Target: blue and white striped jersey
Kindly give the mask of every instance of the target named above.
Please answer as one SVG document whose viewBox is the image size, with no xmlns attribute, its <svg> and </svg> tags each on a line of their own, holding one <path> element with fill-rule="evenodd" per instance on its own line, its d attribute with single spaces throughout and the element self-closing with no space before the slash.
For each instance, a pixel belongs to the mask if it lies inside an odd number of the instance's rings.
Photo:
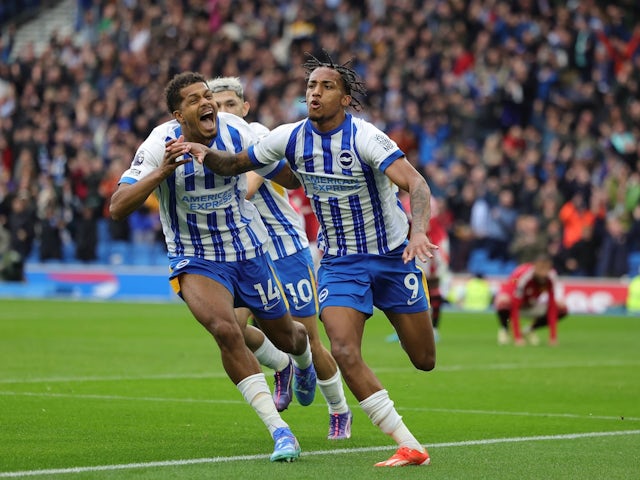
<svg viewBox="0 0 640 480">
<path fill-rule="evenodd" d="M 384 254 L 400 246 L 407 238 L 409 225 L 407 217 L 398 199 L 398 188 L 384 173 L 389 164 L 405 155 L 390 138 L 371 123 L 348 114 L 344 122 L 335 130 L 328 132 L 318 132 L 308 119 L 278 127 L 249 148 L 249 156 L 256 165 L 265 165 L 277 162 L 284 157 L 301 181 L 321 226 L 321 236 L 325 253 L 340 256 L 355 253 Z"/>
<path fill-rule="evenodd" d="M 266 179 L 251 199 L 260 214 L 269 234 L 270 240 L 268 251 L 272 259 L 276 260 L 296 253 L 308 247 L 309 244 L 301 217 L 290 204 L 287 189 Z M 255 134 L 259 138 L 270 132 L 267 128 L 259 123 L 254 122 L 249 124 Z"/>
<path fill-rule="evenodd" d="M 160 204 L 160 217 L 166 241 L 169 257 L 184 256 L 193 256 L 219 262 L 243 261 L 264 254 L 268 238 L 267 231 L 255 207 L 246 200 L 246 175 L 228 177 L 215 174 L 194 160 L 177 168 L 173 174 L 162 182 L 155 191 Z M 166 142 L 181 135 L 181 127 L 177 121 L 173 120 L 156 127 L 138 149 L 129 169 L 123 173 L 120 182 L 132 184 L 143 178 L 162 164 Z M 218 134 L 209 147 L 216 149 L 238 152 L 257 139 L 243 119 L 220 111 L 217 116 Z"/>
</svg>

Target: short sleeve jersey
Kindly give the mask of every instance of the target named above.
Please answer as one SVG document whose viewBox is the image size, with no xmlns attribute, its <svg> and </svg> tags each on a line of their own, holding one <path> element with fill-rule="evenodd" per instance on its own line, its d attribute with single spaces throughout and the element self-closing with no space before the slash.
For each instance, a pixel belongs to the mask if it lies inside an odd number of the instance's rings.
<svg viewBox="0 0 640 480">
<path fill-rule="evenodd" d="M 264 254 L 265 244 L 268 240 L 266 229 L 255 207 L 246 200 L 246 175 L 226 176 L 218 175 L 194 160 L 179 167 L 154 190 L 159 202 L 160 217 L 167 246 L 169 257 L 193 256 L 219 262 L 243 261 Z M 132 184 L 142 179 L 162 164 L 166 142 L 181 135 L 181 125 L 173 120 L 156 127 L 138 149 L 129 169 L 123 173 L 120 182 Z M 215 149 L 236 152 L 243 150 L 257 138 L 243 119 L 220 111 L 217 116 L 218 134 L 208 147 Z"/>
<path fill-rule="evenodd" d="M 284 157 L 300 180 L 321 226 L 321 235 L 325 254 L 340 256 L 355 253 L 384 254 L 398 247 L 406 240 L 408 231 L 408 219 L 398 198 L 398 188 L 384 173 L 388 165 L 405 155 L 390 138 L 371 123 L 348 114 L 343 123 L 333 131 L 323 132 L 316 130 L 308 119 L 278 127 L 249 148 L 250 160 L 259 166 L 277 162 Z"/>
<path fill-rule="evenodd" d="M 271 240 L 268 247 L 268 251 L 272 259 L 276 260 L 296 253 L 306 248 L 309 244 L 301 217 L 295 210 L 290 203 L 287 189 L 266 179 L 251 199 L 261 216 Z M 255 134 L 259 138 L 269 133 L 267 128 L 259 123 L 255 122 L 249 124 Z"/>
</svg>

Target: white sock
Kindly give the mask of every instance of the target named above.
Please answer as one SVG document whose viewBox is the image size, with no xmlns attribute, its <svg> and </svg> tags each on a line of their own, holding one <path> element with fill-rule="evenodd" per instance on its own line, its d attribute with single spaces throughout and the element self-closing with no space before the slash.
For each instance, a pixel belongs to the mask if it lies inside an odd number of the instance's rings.
<svg viewBox="0 0 640 480">
<path fill-rule="evenodd" d="M 245 399 L 253 408 L 268 429 L 271 436 L 276 429 L 289 426 L 281 417 L 275 406 L 264 374 L 258 373 L 245 378 L 237 384 L 237 387 Z"/>
<path fill-rule="evenodd" d="M 307 343 L 305 351 L 300 355 L 296 355 L 290 354 L 296 366 L 301 369 L 305 369 L 309 367 L 312 362 L 312 358 L 310 345 L 307 336 Z"/>
<path fill-rule="evenodd" d="M 317 379 L 317 385 L 325 399 L 328 405 L 329 411 L 330 414 L 337 413 L 345 413 L 349 410 L 344 392 L 340 371 L 338 369 L 336 373 L 333 377 L 326 380 Z"/>
<path fill-rule="evenodd" d="M 264 340 L 261 345 L 254 353 L 260 364 L 272 369 L 276 371 L 280 371 L 286 367 L 289 363 L 289 356 L 285 353 L 277 349 L 273 343 L 264 335 Z"/>
<path fill-rule="evenodd" d="M 373 394 L 359 403 L 362 408 L 374 424 L 378 426 L 382 431 L 393 438 L 399 446 L 424 451 L 424 448 L 407 428 L 394 407 L 394 403 L 390 399 L 387 391 L 383 389 Z"/>
</svg>

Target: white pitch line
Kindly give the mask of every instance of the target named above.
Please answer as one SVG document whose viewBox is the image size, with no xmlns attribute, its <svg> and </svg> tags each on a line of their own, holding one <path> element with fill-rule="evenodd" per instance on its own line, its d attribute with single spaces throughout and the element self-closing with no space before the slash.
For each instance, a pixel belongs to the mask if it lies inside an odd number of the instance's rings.
<svg viewBox="0 0 640 480">
<path fill-rule="evenodd" d="M 70 474 L 91 472 L 166 467 L 201 464 L 210 464 L 252 460 L 268 459 L 269 455 L 250 455 L 226 457 L 220 457 L 133 463 L 50 469 L 7 472 L 0 472 L 0 478 L 16 478 L 33 476 Z M 436 444 L 424 445 L 432 450 L 440 448 L 476 446 L 480 446 L 504 443 L 513 443 L 543 441 L 568 440 L 587 438 L 619 436 L 626 435 L 640 435 L 640 430 L 627 430 L 623 431 L 593 432 L 569 434 L 503 438 L 464 441 L 460 442 L 447 442 Z M 363 453 L 395 449 L 398 446 L 381 446 L 377 447 L 367 447 L 348 449 L 338 449 L 304 452 L 304 456 L 310 456 Z"/>
<path fill-rule="evenodd" d="M 623 415 L 615 416 L 596 415 L 590 414 L 554 413 L 524 412 L 487 410 L 467 409 L 456 409 L 436 408 L 424 407 L 426 408 L 402 407 L 398 409 L 410 411 L 424 411 L 446 413 L 452 413 L 488 415 L 513 416 L 544 417 L 552 417 L 557 418 L 607 420 L 626 421 L 640 421 L 640 417 L 628 417 Z"/>
<path fill-rule="evenodd" d="M 172 373 L 152 375 L 118 375 L 96 376 L 61 377 L 19 378 L 0 378 L 0 384 L 61 383 L 101 382 L 112 381 L 168 380 L 228 378 L 224 371 L 205 373 Z M 481 371 L 504 370 L 518 370 L 580 368 L 607 368 L 630 367 L 640 367 L 640 362 L 618 361 L 611 362 L 588 362 L 566 363 L 550 363 L 524 364 L 516 363 L 473 365 L 449 365 L 437 366 L 435 372 Z M 415 371 L 409 367 L 395 368 L 379 367 L 373 369 L 377 373 L 403 373 Z"/>
<path fill-rule="evenodd" d="M 210 399 L 184 398 L 150 397 L 137 397 L 118 395 L 86 394 L 57 393 L 47 392 L 22 392 L 0 391 L 0 396 L 15 396 L 57 398 L 74 398 L 78 399 L 135 401 L 177 403 L 208 404 L 247 404 L 242 400 Z M 458 409 L 422 407 L 399 407 L 398 410 L 443 413 L 455 413 L 477 415 L 491 415 L 537 417 L 569 418 L 580 419 L 627 421 L 640 421 L 640 417 L 614 416 L 609 416 L 588 414 L 558 413 L 504 411 L 469 409 Z M 324 405 L 316 405 L 324 408 Z"/>
<path fill-rule="evenodd" d="M 86 394 L 72 394 L 44 392 L 18 392 L 0 391 L 0 396 L 18 396 L 37 397 L 60 398 L 74 398 L 83 399 L 106 400 L 144 401 L 149 402 L 163 402 L 186 403 L 221 404 L 247 404 L 244 400 L 207 399 L 181 398 L 151 397 L 134 397 L 118 395 Z"/>
<path fill-rule="evenodd" d="M 22 379 L 0 379 L 0 384 L 21 384 L 44 383 L 72 383 L 95 382 L 122 381 L 159 380 L 201 379 L 228 378 L 227 374 L 223 371 L 218 372 L 204 373 L 181 373 L 149 375 L 119 375 L 97 376 L 59 377 L 24 378 Z"/>
</svg>

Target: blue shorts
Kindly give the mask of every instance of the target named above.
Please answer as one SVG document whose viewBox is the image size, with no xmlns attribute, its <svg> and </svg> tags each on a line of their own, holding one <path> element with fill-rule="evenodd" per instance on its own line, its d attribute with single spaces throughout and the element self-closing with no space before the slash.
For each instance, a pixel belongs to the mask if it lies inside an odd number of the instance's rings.
<svg viewBox="0 0 640 480">
<path fill-rule="evenodd" d="M 318 273 L 318 296 L 321 312 L 324 307 L 333 306 L 349 307 L 372 316 L 374 306 L 385 312 L 404 313 L 414 313 L 428 310 L 429 302 L 424 272 L 412 261 L 406 264 L 401 259 L 406 244 L 385 255 L 369 254 L 351 254 L 343 256 L 323 256 Z"/>
<path fill-rule="evenodd" d="M 308 247 L 296 253 L 273 261 L 275 267 L 277 276 L 279 278 L 288 301 L 291 314 L 296 317 L 300 317 L 317 316 L 318 310 L 316 290 L 316 283 L 314 262 Z"/>
<path fill-rule="evenodd" d="M 171 273 L 169 278 L 174 291 L 181 296 L 178 276 L 183 273 L 202 275 L 222 284 L 234 296 L 234 307 L 247 307 L 260 319 L 275 319 L 284 316 L 288 309 L 286 298 L 282 294 L 282 288 L 274 272 L 274 267 L 269 255 L 263 255 L 249 260 L 233 262 L 215 262 L 195 257 L 177 257 L 170 260 Z"/>
</svg>

